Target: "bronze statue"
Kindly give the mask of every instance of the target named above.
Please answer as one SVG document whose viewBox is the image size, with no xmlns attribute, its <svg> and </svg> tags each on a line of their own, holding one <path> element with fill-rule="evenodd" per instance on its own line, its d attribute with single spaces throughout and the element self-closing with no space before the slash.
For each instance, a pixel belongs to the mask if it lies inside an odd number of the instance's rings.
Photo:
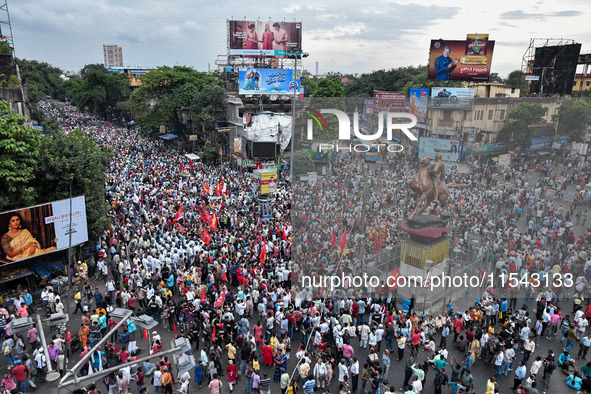
<svg viewBox="0 0 591 394">
<path fill-rule="evenodd" d="M 407 180 L 407 185 L 410 191 L 416 195 L 420 196 L 415 208 L 409 217 L 409 219 L 413 218 L 416 214 L 422 214 L 433 201 L 438 201 L 442 208 L 446 207 L 449 196 L 449 190 L 447 185 L 443 182 L 445 175 L 445 167 L 443 163 L 441 153 L 437 153 L 435 157 L 436 161 L 432 166 L 430 157 L 424 157 L 420 159 L 421 167 L 413 180 Z"/>
</svg>

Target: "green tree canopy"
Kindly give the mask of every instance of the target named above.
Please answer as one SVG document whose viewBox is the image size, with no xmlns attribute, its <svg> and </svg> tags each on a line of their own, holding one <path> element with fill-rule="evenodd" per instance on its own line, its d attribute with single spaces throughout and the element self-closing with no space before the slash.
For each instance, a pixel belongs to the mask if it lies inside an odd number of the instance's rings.
<svg viewBox="0 0 591 394">
<path fill-rule="evenodd" d="M 77 81 L 69 84 L 66 93 L 71 99 L 73 104 L 77 106 L 81 109 L 87 108 L 93 113 L 103 117 L 108 117 L 112 114 L 118 103 L 125 100 L 129 96 L 130 90 L 128 84 L 127 78 L 124 74 L 112 73 L 106 73 L 99 71 L 88 71 L 82 81 Z"/>
<path fill-rule="evenodd" d="M 591 103 L 587 100 L 578 99 L 578 100 L 569 99 L 562 102 L 559 110 L 558 123 L 558 131 L 562 134 L 570 136 L 574 139 L 580 141 L 584 139 L 588 126 L 591 125 Z"/>
<path fill-rule="evenodd" d="M 342 83 L 334 79 L 327 78 L 320 80 L 312 96 L 313 97 L 322 97 L 326 98 L 337 97 L 345 97 L 345 90 Z"/>
<path fill-rule="evenodd" d="M 14 113 L 6 102 L 0 102 L 0 183 L 4 186 L 0 187 L 0 211 L 24 207 L 35 204 L 36 190 L 31 186 L 35 177 L 34 170 L 36 166 L 41 142 L 41 138 L 37 131 L 25 125 L 25 118 Z"/>
<path fill-rule="evenodd" d="M 62 73 L 60 69 L 52 66 L 45 62 L 39 62 L 34 60 L 20 59 L 15 60 L 18 65 L 22 81 L 26 84 L 28 97 L 31 104 L 35 105 L 46 96 L 57 97 L 57 93 L 62 82 L 61 77 Z"/>
<path fill-rule="evenodd" d="M 88 64 L 83 67 L 80 71 L 81 78 L 85 78 L 88 72 L 93 71 L 101 72 L 102 73 L 106 74 L 108 71 L 103 64 L 99 63 L 94 63 L 96 64 Z"/>
<path fill-rule="evenodd" d="M 535 128 L 527 127 L 540 121 L 540 118 L 546 114 L 547 110 L 545 107 L 537 103 L 522 103 L 509 113 L 509 121 L 500 132 L 499 139 L 501 141 L 514 142 L 517 146 L 522 147 L 531 144 L 531 138 L 535 133 Z"/>
<path fill-rule="evenodd" d="M 525 88 L 525 75 L 523 74 L 521 70 L 515 70 L 510 73 L 509 74 L 505 82 L 508 85 L 513 88 Z"/>
<path fill-rule="evenodd" d="M 142 77 L 142 84 L 136 91 L 131 94 L 129 101 L 129 108 L 136 117 L 141 129 L 147 131 L 156 131 L 162 123 L 171 126 L 181 123 L 179 111 L 184 107 L 191 108 L 196 93 L 208 87 L 220 85 L 217 75 L 200 72 L 185 66 L 179 66 L 173 67 L 163 66 L 148 73 Z"/>
<path fill-rule="evenodd" d="M 308 172 L 313 172 L 315 169 L 314 163 L 310 155 L 307 151 L 303 150 L 299 150 L 294 153 L 293 163 L 294 167 L 293 169 L 293 173 L 295 177 L 306 174 Z"/>
<path fill-rule="evenodd" d="M 218 85 L 208 85 L 195 92 L 193 98 L 190 110 L 191 115 L 201 123 L 206 129 L 210 130 L 214 128 L 217 121 L 227 119 L 227 108 L 226 93 L 224 88 Z"/>
<path fill-rule="evenodd" d="M 89 239 L 96 239 L 109 224 L 109 220 L 106 216 L 107 208 L 104 195 L 104 187 L 105 181 L 104 172 L 112 157 L 112 151 L 106 148 L 98 148 L 94 140 L 77 129 L 66 134 L 59 130 L 56 119 L 52 118 L 43 123 L 46 134 L 42 141 L 38 157 L 38 164 L 35 172 L 37 193 L 39 202 L 47 202 L 69 198 L 71 180 L 73 196 L 85 195 Z"/>
</svg>

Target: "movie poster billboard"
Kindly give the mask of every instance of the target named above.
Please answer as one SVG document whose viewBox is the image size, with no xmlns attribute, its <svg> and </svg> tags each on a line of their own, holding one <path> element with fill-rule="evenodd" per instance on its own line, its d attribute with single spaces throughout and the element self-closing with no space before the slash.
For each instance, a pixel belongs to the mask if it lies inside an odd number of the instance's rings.
<svg viewBox="0 0 591 394">
<path fill-rule="evenodd" d="M 72 199 L 71 214 L 71 228 L 70 224 L 70 200 L 68 199 L 53 202 L 46 204 L 0 213 L 0 227 L 5 231 L 1 237 L 0 262 L 6 264 L 24 260 L 44 254 L 67 249 L 70 244 L 70 232 L 72 246 L 88 241 L 85 201 L 85 197 L 81 196 Z"/>
<path fill-rule="evenodd" d="M 426 124 L 428 105 L 429 89 L 419 89 L 411 88 L 410 93 L 410 105 L 409 112 L 414 115 L 415 115 L 417 119 L 417 123 L 416 127 L 425 128 Z"/>
<path fill-rule="evenodd" d="M 380 91 L 374 91 L 374 109 L 379 110 L 384 110 L 388 111 L 393 110 L 406 110 L 406 94 L 398 92 Z"/>
<path fill-rule="evenodd" d="M 490 72 L 495 41 L 488 40 L 488 34 L 469 34 L 466 40 L 431 40 L 428 71 L 428 79 L 439 80 L 482 81 L 489 81 Z"/>
<path fill-rule="evenodd" d="M 229 55 L 252 56 L 279 57 L 285 57 L 287 52 L 294 50 L 301 50 L 301 41 L 302 35 L 301 22 L 267 21 L 243 21 L 229 21 L 229 38 L 230 36 L 229 51 Z"/>
<path fill-rule="evenodd" d="M 243 70 L 239 70 L 239 94 L 242 95 L 294 95 L 294 88 L 297 89 L 297 94 L 300 94 L 300 84 L 299 71 L 296 79 L 294 76 L 295 70 L 275 69 L 264 69 L 251 68 Z"/>
<path fill-rule="evenodd" d="M 431 92 L 432 94 L 431 104 L 432 108 L 447 109 L 472 110 L 474 101 L 474 89 L 470 88 L 464 88 L 434 87 Z"/>
<path fill-rule="evenodd" d="M 442 161 L 453 162 L 460 162 L 462 157 L 463 149 L 463 141 L 459 140 L 452 140 L 433 138 L 421 137 L 419 143 L 419 158 L 427 156 L 431 157 L 434 162 L 436 153 L 442 153 Z"/>
</svg>

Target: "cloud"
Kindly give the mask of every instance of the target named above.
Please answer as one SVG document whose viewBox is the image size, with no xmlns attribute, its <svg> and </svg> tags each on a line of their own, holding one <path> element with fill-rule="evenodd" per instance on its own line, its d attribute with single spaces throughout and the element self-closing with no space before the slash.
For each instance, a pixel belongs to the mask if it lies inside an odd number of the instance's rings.
<svg viewBox="0 0 591 394">
<path fill-rule="evenodd" d="M 559 17 L 568 17 L 579 16 L 583 14 L 581 11 L 576 11 L 573 10 L 569 11 L 562 11 L 551 14 L 551 15 Z"/>
<path fill-rule="evenodd" d="M 503 19 L 518 20 L 529 19 L 544 19 L 544 14 L 538 13 L 526 13 L 521 10 L 515 10 L 513 11 L 507 11 L 499 16 Z"/>
</svg>

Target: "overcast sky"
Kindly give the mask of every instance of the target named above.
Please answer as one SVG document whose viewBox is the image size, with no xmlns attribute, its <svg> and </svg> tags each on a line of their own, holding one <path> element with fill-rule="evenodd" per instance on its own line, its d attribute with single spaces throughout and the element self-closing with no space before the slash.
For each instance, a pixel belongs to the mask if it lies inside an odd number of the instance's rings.
<svg viewBox="0 0 591 394">
<path fill-rule="evenodd" d="M 67 70 L 77 71 L 86 64 L 103 62 L 103 44 L 117 44 L 123 48 L 124 66 L 153 67 L 164 65 L 188 65 L 205 72 L 210 64 L 214 69 L 217 56 L 227 54 L 226 19 L 302 21 L 302 48 L 311 55 L 304 61 L 304 67 L 314 74 L 315 62 L 319 62 L 319 72 L 338 71 L 345 73 L 362 73 L 411 65 L 423 65 L 427 63 L 430 39 L 437 38 L 463 40 L 468 33 L 489 33 L 489 39 L 496 41 L 491 71 L 505 76 L 512 70 L 521 68 L 522 58 L 531 38 L 571 38 L 582 44 L 582 52 L 591 52 L 591 31 L 589 27 L 591 0 L 521 0 L 468 1 L 462 0 L 433 1 L 429 0 L 401 1 L 374 0 L 370 2 L 343 0 L 298 1 L 289 6 L 284 2 L 219 0 L 215 1 L 167 0 L 13 0 L 8 3 L 16 57 L 44 61 Z"/>
</svg>

